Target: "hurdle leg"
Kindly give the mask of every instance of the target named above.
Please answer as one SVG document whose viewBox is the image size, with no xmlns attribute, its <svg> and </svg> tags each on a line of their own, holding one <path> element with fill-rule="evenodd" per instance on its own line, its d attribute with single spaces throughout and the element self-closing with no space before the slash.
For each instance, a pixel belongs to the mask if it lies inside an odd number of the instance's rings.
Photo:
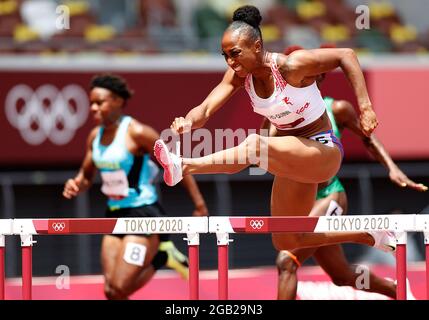
<svg viewBox="0 0 429 320">
<path fill-rule="evenodd" d="M 397 287 L 396 296 L 397 300 L 407 300 L 406 280 L 407 274 L 407 261 L 406 252 L 407 232 L 396 232 L 395 235 L 397 243 L 396 254 L 396 271 Z"/>
<path fill-rule="evenodd" d="M 228 300 L 228 250 L 229 242 L 232 242 L 229 238 L 229 233 L 217 233 L 218 258 L 218 296 L 219 300 Z"/>
<path fill-rule="evenodd" d="M 429 300 L 429 232 L 424 232 L 425 251 L 425 255 L 426 259 L 425 258 L 426 268 L 426 299 Z"/>
<path fill-rule="evenodd" d="M 33 240 L 32 235 L 21 235 L 22 261 L 22 296 L 23 300 L 32 300 L 32 249 L 34 241 Z"/>
<path fill-rule="evenodd" d="M 5 298 L 5 237 L 4 235 L 0 235 L 0 300 L 4 300 Z"/>
<path fill-rule="evenodd" d="M 187 238 L 183 239 L 188 242 L 189 269 L 189 298 L 192 300 L 199 300 L 199 246 L 200 242 L 198 233 L 194 233 L 190 234 L 187 234 Z"/>
</svg>

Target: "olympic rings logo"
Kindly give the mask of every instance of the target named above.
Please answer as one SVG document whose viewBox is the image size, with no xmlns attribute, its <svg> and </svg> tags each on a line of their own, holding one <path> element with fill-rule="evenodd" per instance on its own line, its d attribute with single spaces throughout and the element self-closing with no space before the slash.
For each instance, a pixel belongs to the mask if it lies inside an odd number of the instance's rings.
<svg viewBox="0 0 429 320">
<path fill-rule="evenodd" d="M 35 90 L 24 84 L 19 84 L 12 88 L 7 95 L 5 103 L 5 112 L 8 120 L 13 126 L 19 130 L 22 138 L 31 145 L 38 145 L 42 143 L 47 139 L 57 145 L 64 145 L 72 140 L 75 134 L 76 130 L 86 122 L 89 111 L 89 104 L 86 93 L 80 86 L 72 84 L 65 87 L 59 91 L 55 86 L 47 84 L 41 86 Z"/>
<path fill-rule="evenodd" d="M 52 229 L 56 232 L 60 232 L 64 230 L 65 228 L 65 222 L 56 222 L 52 223 Z"/>
<path fill-rule="evenodd" d="M 250 225 L 253 229 L 257 230 L 260 230 L 264 225 L 264 221 L 262 220 L 252 220 L 250 221 Z"/>
</svg>

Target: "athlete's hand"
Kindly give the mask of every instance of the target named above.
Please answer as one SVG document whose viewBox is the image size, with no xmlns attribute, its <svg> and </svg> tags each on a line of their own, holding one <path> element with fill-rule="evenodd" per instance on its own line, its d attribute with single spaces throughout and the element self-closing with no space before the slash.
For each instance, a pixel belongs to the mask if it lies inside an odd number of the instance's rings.
<svg viewBox="0 0 429 320">
<path fill-rule="evenodd" d="M 190 120 L 188 120 L 182 117 L 178 117 L 180 118 L 175 118 L 175 119 L 170 127 L 173 131 L 174 132 L 178 134 L 182 134 L 188 132 L 190 132 L 192 128 L 192 121 Z"/>
<path fill-rule="evenodd" d="M 369 137 L 378 125 L 378 123 L 377 118 L 375 113 L 370 106 L 366 108 L 362 108 L 361 110 L 360 117 L 360 123 L 362 130 L 365 135 Z"/>
<path fill-rule="evenodd" d="M 193 212 L 193 216 L 198 217 L 207 216 L 209 215 L 208 210 L 205 203 L 199 205 L 197 205 L 194 210 Z"/>
<path fill-rule="evenodd" d="M 395 168 L 391 170 L 390 169 L 389 176 L 391 180 L 391 181 L 401 187 L 413 189 L 419 191 L 427 191 L 428 187 L 423 184 L 419 183 L 417 183 L 408 178 L 399 168 Z"/>
<path fill-rule="evenodd" d="M 80 190 L 78 182 L 76 179 L 68 179 L 64 185 L 63 196 L 68 199 L 72 199 L 72 198 L 77 196 Z"/>
</svg>

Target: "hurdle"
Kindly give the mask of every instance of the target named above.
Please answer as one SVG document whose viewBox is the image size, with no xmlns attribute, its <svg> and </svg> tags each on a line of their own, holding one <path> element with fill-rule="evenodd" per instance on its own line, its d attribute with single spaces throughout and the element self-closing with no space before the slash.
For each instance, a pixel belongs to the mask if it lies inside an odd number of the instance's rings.
<svg viewBox="0 0 429 320">
<path fill-rule="evenodd" d="M 67 235 L 90 234 L 187 234 L 185 239 L 188 244 L 189 266 L 189 298 L 193 300 L 199 300 L 199 243 L 200 245 L 199 233 L 208 233 L 208 217 L 160 217 L 148 218 L 95 218 L 45 219 L 14 219 L 12 231 L 21 237 L 22 259 L 22 296 L 24 300 L 32 300 L 32 248 L 35 242 L 32 237 L 35 235 Z"/>
<path fill-rule="evenodd" d="M 32 300 L 32 248 L 34 244 L 33 236 L 38 235 L 116 234 L 185 234 L 188 246 L 189 264 L 189 299 L 194 300 L 199 300 L 199 254 L 200 234 L 211 233 L 216 233 L 218 252 L 218 299 L 223 300 L 228 300 L 228 250 L 231 233 L 244 233 L 248 234 L 263 233 L 298 233 L 390 231 L 394 233 L 397 245 L 396 258 L 397 300 L 403 300 L 407 299 L 406 282 L 407 265 L 406 254 L 407 232 L 423 232 L 425 241 L 426 269 L 426 297 L 429 301 L 429 215 L 405 214 L 403 215 L 371 215 L 315 217 L 301 216 L 284 216 L 280 217 L 262 216 L 231 217 L 227 216 L 205 217 L 167 217 L 145 218 L 108 218 L 16 219 L 0 219 L 0 300 L 5 299 L 5 250 L 5 236 L 12 235 L 19 235 L 21 239 L 22 257 L 22 296 L 24 300 Z"/>
<path fill-rule="evenodd" d="M 414 231 L 423 232 L 424 236 L 425 250 L 425 259 L 426 263 L 425 267 L 426 273 L 426 299 L 429 300 L 429 216 L 427 215 L 416 215 L 416 230 Z"/>
<path fill-rule="evenodd" d="M 426 226 L 426 231 L 428 231 L 429 220 L 421 220 L 417 221 L 417 215 L 374 215 L 314 217 L 302 216 L 272 217 L 253 216 L 247 217 L 210 217 L 209 224 L 209 233 L 215 233 L 217 238 L 218 252 L 218 296 L 220 300 L 228 300 L 228 246 L 231 241 L 228 234 L 235 233 L 283 233 L 288 232 L 295 233 L 340 232 L 358 232 L 381 231 L 389 231 L 394 232 L 397 244 L 396 255 L 397 300 L 406 300 L 406 249 L 407 231 L 417 231 L 416 224 L 419 223 L 421 227 Z M 428 232 L 426 232 L 426 264 L 428 265 L 429 257 Z M 428 268 L 426 267 L 427 277 L 429 277 Z M 429 279 L 428 282 L 428 298 L 429 296 Z"/>
<path fill-rule="evenodd" d="M 13 219 L 0 219 L 0 300 L 4 300 L 5 298 L 5 236 L 12 235 L 13 233 Z"/>
</svg>

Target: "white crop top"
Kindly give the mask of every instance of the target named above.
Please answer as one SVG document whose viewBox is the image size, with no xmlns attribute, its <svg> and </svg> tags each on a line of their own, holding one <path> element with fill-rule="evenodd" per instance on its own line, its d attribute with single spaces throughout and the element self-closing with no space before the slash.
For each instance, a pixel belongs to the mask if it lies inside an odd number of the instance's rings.
<svg viewBox="0 0 429 320">
<path fill-rule="evenodd" d="M 302 127 L 311 123 L 320 117 L 325 111 L 325 104 L 318 88 L 316 82 L 307 87 L 299 88 L 289 85 L 283 78 L 279 70 L 276 62 L 277 58 L 277 53 L 273 53 L 271 59 L 270 65 L 274 81 L 274 90 L 271 96 L 265 99 L 259 97 L 254 90 L 252 74 L 248 74 L 245 80 L 245 88 L 250 97 L 252 106 L 255 112 L 264 116 L 269 119 L 272 124 L 277 128 L 281 130 L 293 129 Z"/>
</svg>

